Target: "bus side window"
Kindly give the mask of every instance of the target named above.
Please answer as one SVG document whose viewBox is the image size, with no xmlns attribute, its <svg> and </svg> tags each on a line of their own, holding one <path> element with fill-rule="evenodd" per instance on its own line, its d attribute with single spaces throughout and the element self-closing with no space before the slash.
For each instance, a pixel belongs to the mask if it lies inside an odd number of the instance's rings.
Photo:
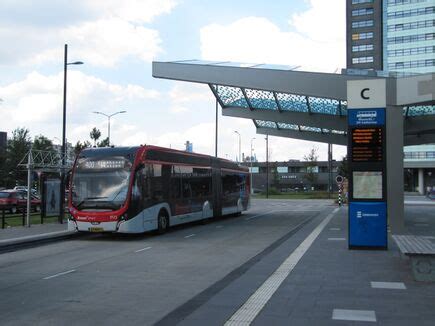
<svg viewBox="0 0 435 326">
<path fill-rule="evenodd" d="M 173 199 L 177 199 L 181 198 L 181 175 L 178 166 L 172 166 L 172 171 L 170 179 L 170 186 L 171 196 Z"/>
<path fill-rule="evenodd" d="M 190 181 L 189 179 L 185 178 L 183 178 L 182 185 L 183 198 L 191 198 L 192 196 L 192 191 L 191 186 L 189 181 Z"/>
</svg>

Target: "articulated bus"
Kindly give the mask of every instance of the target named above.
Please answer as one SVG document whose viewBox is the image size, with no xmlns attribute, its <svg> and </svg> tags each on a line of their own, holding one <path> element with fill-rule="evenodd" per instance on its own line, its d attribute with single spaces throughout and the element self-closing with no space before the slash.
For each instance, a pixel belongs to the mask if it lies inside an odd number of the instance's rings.
<svg viewBox="0 0 435 326">
<path fill-rule="evenodd" d="M 231 214 L 240 214 L 249 208 L 250 181 L 248 169 L 230 161 L 209 156 L 153 146 L 139 146 L 137 147 L 103 148 L 91 148 L 83 150 L 77 157 L 72 170 L 68 202 L 69 212 L 68 226 L 70 230 L 97 232 L 139 233 L 154 230 L 163 233 L 171 226 Z"/>
</svg>

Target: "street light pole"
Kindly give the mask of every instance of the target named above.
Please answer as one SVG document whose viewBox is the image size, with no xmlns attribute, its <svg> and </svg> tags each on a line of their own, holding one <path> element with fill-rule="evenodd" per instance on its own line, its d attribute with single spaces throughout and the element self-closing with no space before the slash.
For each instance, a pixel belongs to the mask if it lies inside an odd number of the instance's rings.
<svg viewBox="0 0 435 326">
<path fill-rule="evenodd" d="M 122 110 L 124 111 L 119 111 L 109 115 L 105 113 L 99 111 L 95 111 L 92 113 L 99 114 L 100 114 L 107 117 L 108 119 L 108 142 L 110 147 L 110 121 L 111 117 L 116 115 L 119 114 L 128 112 L 124 110 Z"/>
<path fill-rule="evenodd" d="M 233 131 L 238 135 L 239 139 L 239 157 L 238 161 L 241 162 L 241 134 L 237 131 Z"/>
<path fill-rule="evenodd" d="M 67 62 L 68 52 L 68 46 L 66 43 L 64 46 L 64 77 L 63 100 L 63 113 L 62 136 L 62 162 L 61 173 L 60 188 L 61 186 L 60 193 L 60 206 L 61 204 L 60 211 L 59 222 L 63 223 L 64 216 L 65 196 L 65 173 L 64 169 L 66 164 L 66 145 L 67 147 L 66 140 L 66 103 L 67 81 L 67 65 L 79 65 L 84 63 L 79 61 L 69 63 Z"/>
<path fill-rule="evenodd" d="M 268 140 L 268 136 L 267 134 L 265 139 L 266 141 L 266 198 L 269 198 L 269 157 Z"/>
<path fill-rule="evenodd" d="M 250 174 L 251 190 L 251 194 L 254 194 L 253 179 L 252 167 L 253 151 L 253 140 L 257 139 L 254 136 L 252 139 L 251 137 L 250 160 L 250 166 L 251 164 Z"/>
</svg>

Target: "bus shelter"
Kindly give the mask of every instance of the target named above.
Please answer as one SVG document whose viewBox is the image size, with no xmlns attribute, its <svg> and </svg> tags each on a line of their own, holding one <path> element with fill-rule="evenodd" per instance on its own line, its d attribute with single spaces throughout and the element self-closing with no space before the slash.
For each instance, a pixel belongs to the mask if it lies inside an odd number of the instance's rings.
<svg viewBox="0 0 435 326">
<path fill-rule="evenodd" d="M 432 106 L 435 102 L 435 74 L 427 74 L 405 77 L 382 76 L 375 74 L 367 75 L 319 73 L 299 71 L 298 67 L 263 64 L 247 64 L 228 62 L 213 62 L 194 60 L 189 61 L 153 62 L 153 77 L 167 79 L 206 84 L 222 108 L 222 115 L 253 120 L 258 134 L 269 135 L 348 146 L 349 140 L 348 103 L 380 96 L 384 99 L 386 126 L 384 142 L 387 144 L 385 154 L 386 185 L 388 189 L 386 197 L 389 224 L 394 233 L 400 232 L 404 225 L 403 180 L 403 146 L 435 143 L 435 110 Z M 384 87 L 376 86 L 379 79 Z"/>
</svg>

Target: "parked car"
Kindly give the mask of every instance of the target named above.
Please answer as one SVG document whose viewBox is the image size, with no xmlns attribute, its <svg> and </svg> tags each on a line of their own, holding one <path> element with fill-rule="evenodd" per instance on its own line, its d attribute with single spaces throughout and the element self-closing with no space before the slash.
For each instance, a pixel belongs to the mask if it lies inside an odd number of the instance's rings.
<svg viewBox="0 0 435 326">
<path fill-rule="evenodd" d="M 0 193 L 0 210 L 7 210 L 11 213 L 14 214 L 18 212 L 26 209 L 27 205 L 27 193 L 23 191 L 11 190 L 2 190 Z M 33 195 L 31 197 L 31 209 L 36 212 L 40 210 L 41 204 L 41 200 L 37 196 Z"/>
</svg>

